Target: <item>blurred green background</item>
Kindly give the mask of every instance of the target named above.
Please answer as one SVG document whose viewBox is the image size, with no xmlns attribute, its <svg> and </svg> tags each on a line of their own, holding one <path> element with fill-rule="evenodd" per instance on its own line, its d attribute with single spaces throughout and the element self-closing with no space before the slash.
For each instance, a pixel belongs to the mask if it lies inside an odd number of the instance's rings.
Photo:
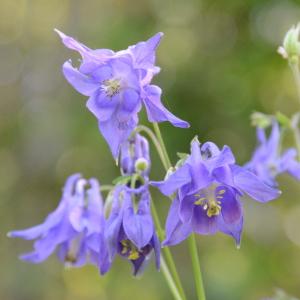
<svg viewBox="0 0 300 300">
<path fill-rule="evenodd" d="M 57 28 L 93 48 L 123 49 L 160 31 L 166 33 L 156 55 L 162 71 L 154 80 L 164 91 L 164 103 L 175 114 L 191 123 L 191 129 L 186 130 L 174 128 L 164 123 L 161 127 L 174 162 L 177 152 L 187 152 L 193 135 L 199 134 L 200 141 L 212 140 L 220 146 L 228 143 L 232 148 L 240 165 L 248 160 L 255 146 L 255 130 L 250 127 L 249 116 L 255 109 L 271 114 L 279 110 L 289 115 L 299 109 L 293 80 L 286 62 L 275 52 L 289 26 L 300 20 L 300 3 L 295 1 L 229 0 L 224 1 L 194 0 L 97 0 L 0 0 L 0 144 L 0 279 L 0 300 L 83 300 L 172 299 L 163 278 L 151 263 L 141 279 L 132 278 L 129 263 L 118 258 L 110 274 L 102 278 L 95 267 L 66 270 L 59 264 L 54 255 L 44 264 L 30 265 L 18 260 L 17 255 L 32 248 L 31 243 L 18 240 L 10 240 L 5 236 L 9 230 L 28 227 L 41 222 L 48 213 L 56 207 L 65 178 L 72 173 L 80 171 L 86 177 L 95 176 L 103 183 L 110 183 L 118 174 L 118 170 L 103 139 L 98 132 L 96 119 L 85 108 L 86 98 L 75 92 L 61 75 L 61 64 L 70 57 L 79 58 L 64 47 L 52 28 Z M 300 296 L 300 184 L 287 176 L 280 176 L 283 197 L 264 206 L 245 198 L 244 204 L 246 217 L 242 248 L 237 250 L 232 239 L 221 234 L 211 237 L 199 236 L 198 241 L 208 300 L 253 300 L 272 295 L 274 287 L 279 287 L 296 296 Z M 190 300 L 195 298 L 189 256 L 185 244 L 172 248 Z M 154 200 L 160 208 L 161 218 L 165 218 L 169 204 L 167 199 L 154 192 Z M 157 156 L 153 153 L 152 179 L 161 179 L 164 175 Z"/>
</svg>

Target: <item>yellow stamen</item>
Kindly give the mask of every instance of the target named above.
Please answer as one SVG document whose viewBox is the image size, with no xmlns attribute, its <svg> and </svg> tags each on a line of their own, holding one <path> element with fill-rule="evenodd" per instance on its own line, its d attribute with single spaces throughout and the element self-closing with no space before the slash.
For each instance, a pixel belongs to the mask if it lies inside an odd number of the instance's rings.
<svg viewBox="0 0 300 300">
<path fill-rule="evenodd" d="M 128 259 L 133 260 L 137 260 L 140 256 L 139 252 L 138 251 L 134 249 L 135 250 L 131 250 L 128 256 Z"/>
<path fill-rule="evenodd" d="M 218 203 L 214 202 L 215 203 L 210 203 L 209 207 L 207 211 L 207 216 L 210 217 L 214 216 L 219 215 L 221 211 L 221 207 Z"/>
<path fill-rule="evenodd" d="M 227 191 L 223 189 L 223 190 L 218 191 L 218 194 L 222 195 L 223 194 Z"/>
</svg>

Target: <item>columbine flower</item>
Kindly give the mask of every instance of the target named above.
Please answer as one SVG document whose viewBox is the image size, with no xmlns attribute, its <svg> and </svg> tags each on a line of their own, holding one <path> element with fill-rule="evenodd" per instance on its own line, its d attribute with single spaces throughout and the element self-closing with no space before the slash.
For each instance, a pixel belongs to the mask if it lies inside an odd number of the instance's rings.
<svg viewBox="0 0 300 300">
<path fill-rule="evenodd" d="M 150 168 L 150 164 L 149 145 L 147 139 L 139 134 L 135 134 L 133 137 L 129 138 L 126 142 L 122 144 L 120 151 L 120 164 L 123 175 L 131 175 L 135 173 L 139 173 L 143 175 L 143 176 L 147 176 L 149 172 Z"/>
<path fill-rule="evenodd" d="M 122 185 L 118 185 L 113 192 L 112 206 L 110 215 L 106 223 L 105 234 L 105 242 L 100 249 L 100 260 L 107 260 L 107 264 L 105 268 L 99 268 L 102 274 L 108 271 L 112 262 L 117 254 L 131 262 L 133 266 L 133 271 L 134 275 L 140 274 L 148 262 L 153 251 L 156 257 L 156 265 L 159 269 L 160 261 L 160 245 L 156 234 L 150 210 L 150 194 L 146 187 L 143 190 L 139 195 L 133 191 Z M 140 196 L 138 204 L 135 204 L 133 197 Z"/>
<path fill-rule="evenodd" d="M 155 52 L 163 33 L 158 33 L 145 42 L 141 42 L 124 50 L 116 52 L 105 49 L 92 50 L 68 36 L 56 30 L 66 47 L 78 51 L 82 57 L 82 61 L 79 69 L 73 67 L 70 61 L 65 62 L 63 66 L 63 72 L 66 78 L 75 89 L 82 94 L 89 97 L 87 104 L 88 109 L 96 116 L 99 122 L 99 128 L 110 147 L 114 157 L 118 156 L 120 146 L 129 136 L 138 123 L 138 113 L 144 103 L 147 111 L 149 121 L 154 122 L 170 121 L 174 126 L 181 127 L 189 127 L 188 123 L 179 119 L 167 110 L 161 103 L 161 89 L 154 85 L 150 85 L 153 76 L 159 72 L 159 68 L 154 65 L 155 61 Z"/>
<path fill-rule="evenodd" d="M 246 164 L 245 167 L 256 174 L 259 178 L 269 185 L 272 186 L 277 186 L 276 180 L 275 180 L 278 175 L 282 173 L 287 172 L 298 180 L 300 180 L 300 163 L 296 161 L 297 155 L 296 149 L 292 148 L 287 149 L 284 153 L 280 153 L 280 131 L 278 123 L 275 120 L 273 123 L 271 132 L 269 138 L 266 137 L 265 130 L 259 127 L 257 129 L 257 137 L 259 144 L 252 157 L 249 163 Z"/>
<path fill-rule="evenodd" d="M 296 62 L 298 61 L 298 57 L 300 53 L 300 45 L 299 38 L 300 24 L 296 24 L 298 25 L 292 27 L 286 34 L 283 41 L 283 45 L 278 48 L 278 53 L 282 55 L 284 59 L 288 59 L 292 62 Z"/>
<path fill-rule="evenodd" d="M 197 139 L 193 139 L 191 146 L 191 154 L 186 158 L 185 162 L 162 182 L 151 183 L 158 187 L 163 194 L 170 195 L 178 190 L 176 197 L 173 201 L 169 212 L 166 224 L 166 236 L 165 245 L 172 245 L 177 244 L 183 240 L 193 231 L 199 234 L 214 234 L 219 231 L 232 236 L 236 241 L 239 246 L 243 224 L 243 215 L 242 206 L 240 202 L 240 197 L 245 193 L 259 202 L 265 202 L 274 199 L 279 195 L 279 191 L 268 186 L 263 183 L 252 173 L 236 165 L 234 156 L 228 146 L 224 146 L 221 152 L 216 145 L 210 142 L 205 143 L 201 147 Z"/>
<path fill-rule="evenodd" d="M 69 177 L 65 185 L 62 198 L 57 209 L 48 216 L 42 224 L 23 230 L 10 232 L 8 236 L 22 238 L 26 240 L 32 240 L 37 239 L 34 243 L 34 251 L 20 256 L 22 260 L 34 263 L 39 263 L 45 260 L 56 250 L 60 260 L 68 265 L 75 266 L 81 266 L 88 262 L 98 265 L 98 258 L 99 244 L 104 226 L 104 218 L 102 212 L 102 201 L 99 189 L 99 185 L 96 179 L 84 180 L 78 173 Z"/>
</svg>

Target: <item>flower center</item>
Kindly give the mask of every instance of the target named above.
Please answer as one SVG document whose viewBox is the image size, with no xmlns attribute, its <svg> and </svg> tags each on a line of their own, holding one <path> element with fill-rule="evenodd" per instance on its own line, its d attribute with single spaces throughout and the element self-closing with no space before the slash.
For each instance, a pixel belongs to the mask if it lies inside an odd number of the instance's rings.
<svg viewBox="0 0 300 300">
<path fill-rule="evenodd" d="M 128 259 L 131 260 L 136 260 L 139 258 L 141 254 L 138 249 L 130 240 L 126 239 L 127 240 L 123 240 L 119 243 L 121 243 L 121 254 L 127 256 Z"/>
<path fill-rule="evenodd" d="M 112 97 L 118 93 L 120 92 L 121 87 L 121 83 L 119 79 L 108 79 L 103 81 L 101 86 L 102 90 L 106 93 L 107 97 Z"/>
<path fill-rule="evenodd" d="M 199 205 L 203 207 L 203 208 L 206 212 L 208 217 L 216 216 L 220 214 L 221 210 L 221 200 L 226 192 L 226 190 L 224 189 L 220 189 L 216 192 L 216 187 L 215 185 L 211 185 L 210 187 L 200 190 L 199 193 L 198 193 L 194 195 L 196 199 L 194 202 L 195 205 Z"/>
</svg>

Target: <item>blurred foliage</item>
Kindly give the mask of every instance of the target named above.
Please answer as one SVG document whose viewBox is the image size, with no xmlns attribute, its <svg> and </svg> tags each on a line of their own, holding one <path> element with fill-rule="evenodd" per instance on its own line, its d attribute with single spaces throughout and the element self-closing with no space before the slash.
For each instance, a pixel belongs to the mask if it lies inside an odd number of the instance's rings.
<svg viewBox="0 0 300 300">
<path fill-rule="evenodd" d="M 266 300 L 299 300 L 296 298 L 288 295 L 282 290 L 278 289 L 275 294 L 273 298 L 265 299 Z"/>
<path fill-rule="evenodd" d="M 189 121 L 192 126 L 190 130 L 176 129 L 165 123 L 161 127 L 174 161 L 178 152 L 188 152 L 190 139 L 197 134 L 201 141 L 212 140 L 221 146 L 226 143 L 232 147 L 239 163 L 246 163 L 255 146 L 255 131 L 250 125 L 249 116 L 254 110 L 270 114 L 280 111 L 288 116 L 300 109 L 293 81 L 286 62 L 275 52 L 285 33 L 291 25 L 299 21 L 300 11 L 299 2 L 290 0 L 246 0 L 242 1 L 174 0 L 0 0 L 0 88 L 1 92 L 0 111 L 0 214 L 1 242 L 0 300 L 55 300 L 131 299 L 142 294 L 143 300 L 170 299 L 170 294 L 162 276 L 150 265 L 141 279 L 131 278 L 129 264 L 119 259 L 112 270 L 106 277 L 100 277 L 95 267 L 87 267 L 80 269 L 64 270 L 54 257 L 40 265 L 29 265 L 17 260 L 17 255 L 31 248 L 31 243 L 7 239 L 5 235 L 9 230 L 31 226 L 40 222 L 57 204 L 63 182 L 69 174 L 79 171 L 86 176 L 97 176 L 102 183 L 110 183 L 119 173 L 103 139 L 99 134 L 96 120 L 85 108 L 85 98 L 74 91 L 61 75 L 61 64 L 70 57 L 79 57 L 65 49 L 53 31 L 55 27 L 94 48 L 122 49 L 141 40 L 145 40 L 156 32 L 163 31 L 165 35 L 158 51 L 158 63 L 163 69 L 154 82 L 163 88 L 165 105 L 180 117 Z M 292 294 L 300 296 L 300 184 L 283 175 L 280 179 L 283 196 L 279 200 L 263 205 L 245 199 L 245 230 L 241 250 L 237 250 L 229 237 L 219 234 L 214 237 L 198 237 L 205 282 L 209 300 L 254 300 L 270 295 L 274 287 L 280 287 Z M 190 262 L 185 244 L 173 248 L 180 271 L 190 299 L 194 299 Z M 153 197 L 160 207 L 161 217 L 165 218 L 168 207 L 168 201 L 153 190 Z M 160 179 L 165 175 L 154 152 L 152 178 Z"/>
</svg>

